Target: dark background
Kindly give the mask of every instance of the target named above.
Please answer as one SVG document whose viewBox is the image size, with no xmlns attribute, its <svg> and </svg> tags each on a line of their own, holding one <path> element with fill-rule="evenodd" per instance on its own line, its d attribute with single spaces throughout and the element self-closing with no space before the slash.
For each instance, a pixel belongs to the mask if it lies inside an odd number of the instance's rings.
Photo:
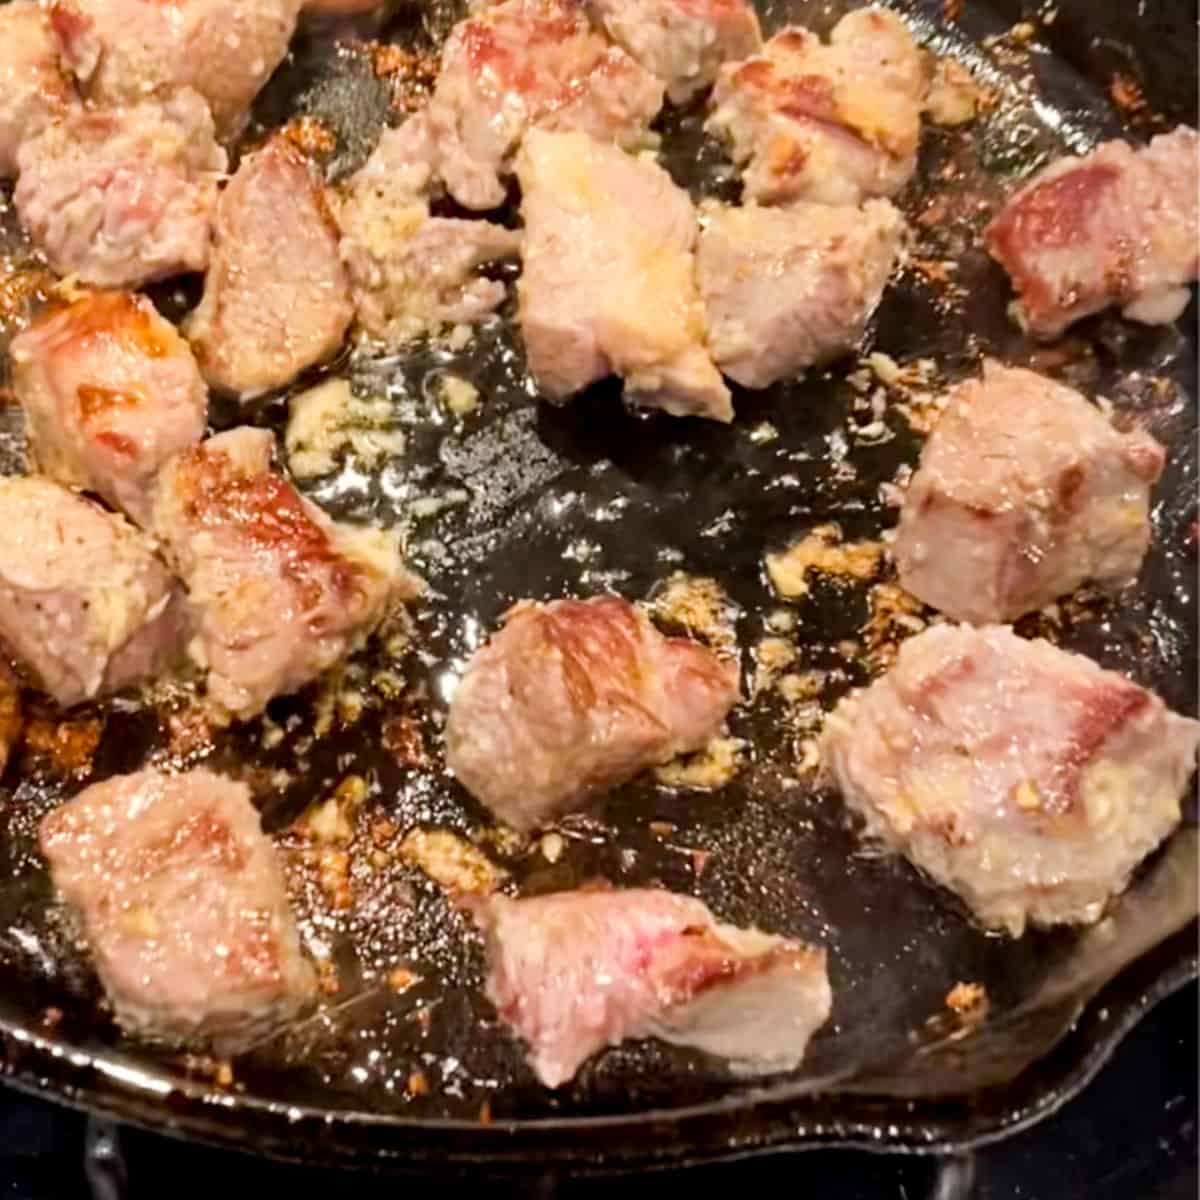
<svg viewBox="0 0 1200 1200">
<path fill-rule="evenodd" d="M 978 1152 L 974 1158 L 947 1164 L 921 1158 L 828 1151 L 768 1156 L 743 1162 L 630 1178 L 567 1179 L 530 1175 L 502 1178 L 462 1174 L 435 1179 L 413 1177 L 378 1179 L 280 1165 L 220 1151 L 212 1151 L 138 1131 L 88 1126 L 85 1116 L 0 1089 L 0 1197 L 10 1200 L 180 1200 L 224 1189 L 229 1196 L 313 1194 L 356 1200 L 387 1200 L 434 1185 L 453 1197 L 469 1189 L 494 1200 L 540 1197 L 573 1200 L 679 1194 L 684 1189 L 723 1196 L 733 1186 L 754 1197 L 782 1184 L 788 1196 L 825 1200 L 1195 1200 L 1200 1182 L 1197 1167 L 1198 990 L 1194 982 L 1163 1002 L 1132 1033 L 1092 1084 L 1062 1111 L 1030 1130 Z"/>
</svg>

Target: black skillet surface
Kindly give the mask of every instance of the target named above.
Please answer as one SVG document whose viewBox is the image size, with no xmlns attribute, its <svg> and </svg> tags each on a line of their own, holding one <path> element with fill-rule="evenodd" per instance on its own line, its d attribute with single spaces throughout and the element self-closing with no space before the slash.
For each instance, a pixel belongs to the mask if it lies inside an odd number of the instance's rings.
<svg viewBox="0 0 1200 1200">
<path fill-rule="evenodd" d="M 863 649 L 868 592 L 827 582 L 787 607 L 770 594 L 762 557 L 819 524 L 836 520 L 848 538 L 874 538 L 895 521 L 887 493 L 921 445 L 893 390 L 879 423 L 847 379 L 853 360 L 804 382 L 737 397 L 733 428 L 624 412 L 615 387 L 599 387 L 564 410 L 537 403 L 507 317 L 484 328 L 465 351 L 430 348 L 390 361 L 342 363 L 361 391 L 391 398 L 408 448 L 379 472 L 348 465 L 311 492 L 336 514 L 400 524 L 431 592 L 409 644 L 350 669 L 338 705 L 331 690 L 273 704 L 270 719 L 197 746 L 179 737 L 187 690 L 108 705 L 95 761 L 70 778 L 24 755 L 0 798 L 0 1033 L 4 1070 L 15 1083 L 130 1120 L 289 1158 L 383 1166 L 475 1161 L 614 1168 L 748 1153 L 768 1146 L 842 1144 L 939 1151 L 998 1137 L 1051 1111 L 1084 1083 L 1144 1010 L 1195 972 L 1196 834 L 1193 821 L 1150 863 L 1105 923 L 1085 933 L 1031 934 L 1016 942 L 983 934 L 901 862 L 863 854 L 834 795 L 817 791 L 797 761 L 809 720 L 769 690 L 733 714 L 731 731 L 748 743 L 739 774 L 717 792 L 670 791 L 645 778 L 616 793 L 594 818 L 565 824 L 561 858 L 496 838 L 483 813 L 444 773 L 435 747 L 454 670 L 515 599 L 615 589 L 634 599 L 656 596 L 673 571 L 715 578 L 727 594 L 749 685 L 768 616 L 789 607 L 800 666 L 828 672 L 822 706 L 877 669 Z M 1111 399 L 1119 420 L 1142 421 L 1171 448 L 1154 515 L 1157 537 L 1140 586 L 1114 601 L 1065 606 L 1058 622 L 1025 624 L 1155 687 L 1174 708 L 1196 711 L 1195 311 L 1175 329 L 1147 330 L 1102 316 L 1049 353 L 1026 342 L 1004 318 L 1008 291 L 974 236 L 998 194 L 1049 156 L 1122 130 L 1100 92 L 1063 59 L 1017 37 L 979 48 L 1013 17 L 970 2 L 957 26 L 944 23 L 940 3 L 907 6 L 924 41 L 973 65 L 1001 102 L 967 130 L 927 132 L 919 178 L 903 202 L 918 231 L 913 264 L 883 303 L 871 344 L 903 364 L 936 359 L 935 387 L 974 369 L 982 352 L 1036 365 Z M 250 779 L 289 864 L 308 948 L 326 961 L 331 993 L 313 1017 L 236 1057 L 219 1083 L 212 1063 L 121 1039 L 52 899 L 32 838 L 38 817 L 89 779 L 135 768 L 146 761 L 207 761 Z M 602 876 L 624 885 L 656 882 L 703 897 L 722 917 L 826 944 L 836 1008 L 796 1075 L 746 1084 L 704 1058 L 647 1043 L 605 1053 L 557 1094 L 538 1087 L 480 992 L 481 951 L 467 924 L 437 887 L 394 855 L 389 833 L 421 824 L 474 837 L 527 895 Z M 270 85 L 259 112 L 267 124 L 309 111 L 346 136 L 328 164 L 336 176 L 360 160 L 388 106 L 379 57 L 312 38 Z M 1160 4 L 1146 17 L 1156 84 L 1194 101 L 1196 7 Z M 665 118 L 666 164 L 693 193 L 736 196 L 736 182 L 691 112 Z M 316 851 L 287 829 L 304 808 L 351 772 L 371 785 L 349 846 Z M 943 997 L 960 980 L 984 984 L 991 1009 L 978 1029 L 949 1020 Z M 478 413 L 452 420 L 437 399 L 440 375 L 471 378 L 484 393 Z M 400 11 L 384 35 L 417 45 L 453 14 Z M 770 29 L 790 18 L 827 28 L 838 9 L 798 2 L 765 6 Z M 1158 22 L 1173 33 L 1179 75 L 1164 81 Z M 280 428 L 283 405 L 267 403 L 253 419 Z M 402 993 L 388 984 L 398 966 L 420 978 Z M 1062 28 L 1077 30 L 1082 6 L 1061 5 Z M 7 449 L 16 462 L 20 433 L 10 409 Z M 929 262 L 952 261 L 951 288 Z M 214 425 L 232 423 L 229 406 L 214 406 Z M 159 297 L 168 309 L 186 302 L 186 291 Z"/>
</svg>

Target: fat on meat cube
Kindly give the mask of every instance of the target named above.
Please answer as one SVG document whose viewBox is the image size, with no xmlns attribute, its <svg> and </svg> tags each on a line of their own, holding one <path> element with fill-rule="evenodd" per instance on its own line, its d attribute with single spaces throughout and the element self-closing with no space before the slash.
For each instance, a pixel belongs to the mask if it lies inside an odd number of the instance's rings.
<svg viewBox="0 0 1200 1200">
<path fill-rule="evenodd" d="M 506 0 L 482 9 L 455 26 L 444 47 L 440 72 L 428 110 L 439 174 L 451 195 L 466 208 L 480 210 L 498 207 L 506 197 L 504 177 L 511 172 L 511 159 L 530 127 L 582 131 L 598 139 L 630 147 L 644 143 L 649 125 L 662 105 L 663 83 L 591 28 L 582 6 L 570 0 Z"/>
<path fill-rule="evenodd" d="M 13 0 L 0 8 L 0 178 L 13 177 L 17 171 L 17 150 L 23 142 L 39 133 L 49 124 L 65 116 L 78 102 L 74 89 L 59 62 L 57 42 L 46 9 L 34 0 Z"/>
<path fill-rule="evenodd" d="M 477 275 L 477 269 L 488 262 L 517 255 L 521 242 L 517 233 L 487 221 L 432 217 L 424 191 L 430 179 L 426 156 L 429 126 L 422 113 L 395 130 L 386 131 L 365 166 L 350 179 L 335 212 L 343 236 L 339 247 L 351 281 L 360 330 L 371 340 L 393 349 L 423 335 L 434 335 L 447 325 L 476 323 L 491 314 L 506 297 L 503 283 Z"/>
<path fill-rule="evenodd" d="M 302 497 L 292 484 L 272 468 L 274 440 L 269 431 L 242 426 L 215 436 L 170 461 L 159 476 L 151 524 L 170 564 L 186 585 L 197 631 L 189 651 L 207 673 L 208 695 L 233 716 L 245 720 L 260 712 L 272 697 L 299 689 L 363 644 L 399 600 L 415 596 L 420 584 L 401 567 L 397 540 L 381 531 L 338 524 Z"/>
<path fill-rule="evenodd" d="M 755 1075 L 794 1069 L 803 1059 L 810 1037 L 830 1016 L 832 998 L 824 949 L 719 922 L 700 900 L 659 890 L 569 891 L 516 901 L 497 894 L 471 906 L 486 937 L 489 967 L 486 990 L 504 1022 L 528 1045 L 530 1066 L 542 1084 L 554 1089 L 568 1082 L 591 1055 L 626 1040 L 651 1037 L 723 1058 L 740 1074 Z"/>
<path fill-rule="evenodd" d="M 1183 313 L 1200 266 L 1200 137 L 1194 129 L 1182 126 L 1138 149 L 1120 141 L 1108 141 L 1086 156 L 1058 159 L 1018 189 L 984 232 L 987 249 L 1011 277 L 1018 299 L 1014 312 L 1021 324 L 1037 337 L 1053 339 L 1075 321 L 1114 305 L 1128 318 L 1148 324 L 1171 323 Z"/>
<path fill-rule="evenodd" d="M 1118 433 L 1102 413 L 1077 392 L 1033 372 L 988 361 L 981 378 L 958 385 L 925 447 L 904 499 L 894 552 L 902 585 L 916 597 L 956 619 L 978 624 L 1009 621 L 1042 607 L 1089 580 L 1115 589 L 1135 580 L 1150 540 L 1150 492 L 1165 463 L 1163 448 L 1145 432 Z"/>
<path fill-rule="evenodd" d="M 34 684 L 64 707 L 119 690 L 171 666 L 181 658 L 187 625 L 183 595 L 142 534 L 122 518 L 57 483 L 38 477 L 0 478 L 0 638 Z"/>
<path fill-rule="evenodd" d="M 74 912 L 117 1021 L 130 1033 L 172 1042 L 213 1041 L 233 1045 L 295 1015 L 315 994 L 315 974 L 302 952 L 281 868 L 246 786 L 202 768 L 175 775 L 148 769 L 96 783 L 42 819 L 39 841 L 57 891 Z"/>
<path fill-rule="evenodd" d="M 204 437 L 208 393 L 187 343 L 146 297 L 124 292 L 86 294 L 66 307 L 50 312 L 13 340 L 11 351 L 14 391 L 25 412 L 28 450 L 39 471 L 58 481 L 93 491 L 141 525 L 148 521 L 151 489 L 158 471 L 168 459 Z"/>
<path fill-rule="evenodd" d="M 700 209 L 701 229 L 696 258 L 697 282 L 707 311 L 708 349 L 722 373 L 745 387 L 762 388 L 853 349 L 862 337 L 900 253 L 905 227 L 901 214 L 886 200 L 871 200 L 861 207 L 797 204 L 785 209 L 756 206 L 732 207 L 707 201 Z"/>
<path fill-rule="evenodd" d="M 666 638 L 629 602 L 615 595 L 583 600 L 566 599 L 544 604 L 524 602 L 511 610 L 501 630 L 470 658 L 453 694 L 445 730 L 446 762 L 459 781 L 497 817 L 518 830 L 529 830 L 576 809 L 652 765 L 700 748 L 714 736 L 739 695 L 736 664 L 685 638 Z"/>
<path fill-rule="evenodd" d="M 704 309 L 695 282 L 694 250 L 698 235 L 697 216 L 689 198 L 658 165 L 581 134 L 533 130 L 526 138 L 517 163 L 525 230 L 518 317 L 530 369 L 540 388 L 550 399 L 561 400 L 614 373 L 624 376 L 626 396 L 634 403 L 659 408 L 675 415 L 698 415 L 725 422 L 733 418 L 730 395 L 705 347 Z"/>
<path fill-rule="evenodd" d="M 766 204 L 805 201 L 829 204 L 857 204 L 870 197 L 894 197 L 914 174 L 920 131 L 920 116 L 927 85 L 923 60 L 901 18 L 886 9 L 870 7 L 849 13 L 834 27 L 827 45 L 816 34 L 797 26 L 789 26 L 768 40 L 761 54 L 720 68 L 707 129 L 729 141 L 735 162 L 744 166 L 744 198 Z"/>
<path fill-rule="evenodd" d="M 288 139 L 278 135 L 263 148 L 244 159 L 220 198 L 215 219 L 213 248 L 203 296 L 185 329 L 208 383 L 248 398 L 289 384 L 301 371 L 330 357 L 339 349 L 354 313 L 348 276 L 339 254 L 339 236 L 321 183 L 312 165 Z"/>
<path fill-rule="evenodd" d="M 50 10 L 64 63 L 77 77 L 87 97 L 100 106 L 128 104 L 180 87 L 192 88 L 207 102 L 222 138 L 232 138 L 244 127 L 252 101 L 285 56 L 301 8 L 300 0 L 107 0 L 52 0 Z"/>
<path fill-rule="evenodd" d="M 1170 712 L 1156 696 L 1118 674 L 1043 641 L 1026 641 L 1005 628 L 937 625 L 902 644 L 894 668 L 872 685 L 845 698 L 828 719 L 821 741 L 822 768 L 841 790 L 848 805 L 863 817 L 868 835 L 897 850 L 937 883 L 957 893 L 982 924 L 1019 936 L 1027 926 L 1092 923 L 1127 885 L 1132 870 L 1178 826 L 1182 796 L 1194 768 L 1200 723 Z"/>
<path fill-rule="evenodd" d="M 719 67 L 726 61 L 740 60 L 755 54 L 763 48 L 761 30 L 754 7 L 745 0 L 591 0 L 590 6 L 610 36 L 635 59 L 666 84 L 668 96 L 674 104 L 683 104 L 714 81 Z"/>
<path fill-rule="evenodd" d="M 215 141 L 211 115 L 198 94 L 184 89 L 165 99 L 103 109 L 78 108 L 22 144 L 17 154 L 19 173 L 13 200 L 22 223 L 53 270 L 99 288 L 133 288 L 177 274 L 203 270 L 208 265 L 210 230 L 220 181 L 227 166 L 226 153 Z"/>
</svg>

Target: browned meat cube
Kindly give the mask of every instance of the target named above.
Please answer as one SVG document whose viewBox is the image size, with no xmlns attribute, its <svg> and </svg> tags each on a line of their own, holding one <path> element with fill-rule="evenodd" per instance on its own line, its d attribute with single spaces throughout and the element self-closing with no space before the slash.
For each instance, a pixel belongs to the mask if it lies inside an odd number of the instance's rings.
<svg viewBox="0 0 1200 1200">
<path fill-rule="evenodd" d="M 57 480 L 95 492 L 143 526 L 149 518 L 150 491 L 157 472 L 169 457 L 198 442 L 204 434 L 208 394 L 188 345 L 145 297 L 119 292 L 87 295 L 41 319 L 11 343 L 14 389 L 25 411 L 28 446 L 39 471 Z"/>
<path fill-rule="evenodd" d="M 208 383 L 247 397 L 287 385 L 305 368 L 322 361 L 338 351 L 354 313 L 349 281 L 339 255 L 337 229 L 315 170 L 287 138 L 276 137 L 265 147 L 244 159 L 220 199 L 216 215 L 213 251 L 202 300 L 185 327 Z"/>
<path fill-rule="evenodd" d="M 745 0 L 591 0 L 590 6 L 613 39 L 646 68 L 666 84 L 668 96 L 676 104 L 684 104 L 695 94 L 712 83 L 723 61 L 744 59 L 762 48 L 762 37 L 755 9 Z"/>
<path fill-rule="evenodd" d="M 474 323 L 488 316 L 505 298 L 504 284 L 477 276 L 476 269 L 489 261 L 517 254 L 521 236 L 489 221 L 432 217 L 424 193 L 428 183 L 428 123 L 422 114 L 409 119 L 401 128 L 386 131 L 365 166 L 349 180 L 336 214 L 342 232 L 341 253 L 353 286 L 359 326 L 371 339 L 393 348 L 449 325 Z"/>
<path fill-rule="evenodd" d="M 827 1021 L 833 1003 L 823 949 L 718 922 L 700 900 L 656 890 L 568 892 L 515 901 L 497 894 L 473 906 L 488 943 L 488 994 L 503 1020 L 528 1044 L 530 1066 L 543 1084 L 554 1089 L 569 1081 L 592 1054 L 629 1039 L 652 1037 L 724 1058 L 741 1074 L 759 1074 L 794 1069 L 801 1061 L 812 1033 Z"/>
<path fill-rule="evenodd" d="M 865 818 L 867 833 L 900 852 L 938 883 L 958 893 L 982 923 L 1020 935 L 1026 926 L 1094 922 L 1110 898 L 1124 889 L 1135 866 L 1169 835 L 1180 821 L 1180 801 L 1194 766 L 1200 723 L 1171 713 L 1157 697 L 1114 672 L 1041 641 L 1026 641 L 1002 626 L 975 628 L 938 625 L 903 643 L 893 670 L 869 687 L 844 699 L 828 720 L 822 742 L 822 766 L 842 790 L 848 804 Z"/>
<path fill-rule="evenodd" d="M 798 204 L 786 209 L 702 205 L 696 276 L 707 310 L 709 350 L 721 372 L 746 387 L 762 388 L 856 347 L 878 302 L 898 256 L 905 226 L 900 213 L 887 201 L 871 200 L 861 207 Z"/>
<path fill-rule="evenodd" d="M 396 540 L 381 532 L 336 524 L 300 495 L 291 483 L 272 470 L 273 438 L 269 431 L 241 427 L 211 438 L 169 462 L 161 474 L 151 523 L 169 561 L 186 584 L 198 631 L 190 650 L 206 670 L 209 696 L 236 717 L 246 719 L 259 713 L 273 696 L 296 691 L 360 646 L 399 599 L 413 596 L 419 585 L 401 566 Z"/>
<path fill-rule="evenodd" d="M 1163 467 L 1164 450 L 1145 432 L 1120 433 L 1078 393 L 1030 371 L 987 362 L 982 379 L 960 384 L 926 445 L 906 495 L 894 549 L 902 585 L 920 599 L 957 619 L 979 623 L 1008 621 L 1042 607 L 1088 580 L 1116 588 L 1135 580 L 1150 539 L 1149 494 Z"/>
<path fill-rule="evenodd" d="M 1061 158 L 1034 176 L 1015 193 L 985 231 L 986 246 L 1009 274 L 1019 297 L 1015 315 L 1037 337 L 1055 338 L 1074 321 L 1115 304 L 1128 318 L 1150 324 L 1169 323 L 1181 316 L 1200 267 L 1200 138 L 1195 130 L 1182 126 L 1139 149 L 1118 141 L 1107 142 L 1086 156 Z"/>
<path fill-rule="evenodd" d="M 14 0 L 0 7 L 0 178 L 16 175 L 18 149 L 23 142 L 39 133 L 50 123 L 65 116 L 78 102 L 74 91 L 60 66 L 57 45 L 46 10 L 34 0 Z"/>
<path fill-rule="evenodd" d="M 96 783 L 43 819 L 39 837 L 57 890 L 78 915 L 100 979 L 121 1025 L 130 1032 L 175 1041 L 203 1039 L 242 1040 L 294 1015 L 314 994 L 314 973 L 303 955 L 274 846 L 264 834 L 247 786 L 200 768 L 173 777 L 150 769 Z"/>
<path fill-rule="evenodd" d="M 54 482 L 32 477 L 0 478 L 0 637 L 35 684 L 64 706 L 118 690 L 165 668 L 180 658 L 185 629 L 182 595 L 141 534 L 121 518 Z"/>
<path fill-rule="evenodd" d="M 498 207 L 506 196 L 502 177 L 511 171 L 511 160 L 526 130 L 535 126 L 561 130 L 580 130 L 598 139 L 632 147 L 646 140 L 646 130 L 661 106 L 664 85 L 625 53 L 591 30 L 583 8 L 571 0 L 505 0 L 460 22 L 452 31 L 443 50 L 441 69 L 429 110 L 438 170 L 452 196 L 465 207 L 479 210 Z"/>
<path fill-rule="evenodd" d="M 64 61 L 81 82 L 88 97 L 103 106 L 128 103 L 178 87 L 191 87 L 208 103 L 222 137 L 233 137 L 244 126 L 252 101 L 284 57 L 296 23 L 301 0 L 108 0 L 52 0 L 51 9 Z"/>
<path fill-rule="evenodd" d="M 901 18 L 884 8 L 868 7 L 850 13 L 835 26 L 827 45 L 806 29 L 790 25 L 770 39 L 759 56 L 721 68 L 713 96 L 714 110 L 707 127 L 730 141 L 735 162 L 744 166 L 745 199 L 770 204 L 800 200 L 830 204 L 857 204 L 870 197 L 894 197 L 914 173 L 920 130 L 920 115 L 927 84 L 921 56 Z"/>
<path fill-rule="evenodd" d="M 527 136 L 518 163 L 525 226 L 524 271 L 519 286 L 519 320 L 531 372 L 548 398 L 564 399 L 593 382 L 615 373 L 624 376 L 626 396 L 634 403 L 660 408 L 674 415 L 699 415 L 726 422 L 733 418 L 730 396 L 705 347 L 704 312 L 694 278 L 694 250 L 698 233 L 696 215 L 689 198 L 660 166 L 584 136 L 534 130 Z"/>
<path fill-rule="evenodd" d="M 523 831 L 551 820 L 627 780 L 645 768 L 701 747 L 715 734 L 738 696 L 737 666 L 688 639 L 663 637 L 633 605 L 614 595 L 585 601 L 561 600 L 546 604 L 523 603 L 511 611 L 502 629 L 471 658 L 453 696 L 445 732 L 447 763 L 458 779 L 500 819 Z"/>
<path fill-rule="evenodd" d="M 17 157 L 20 172 L 13 198 L 23 225 L 55 271 L 99 287 L 132 288 L 180 273 L 203 270 L 208 263 L 210 227 L 217 198 L 218 182 L 227 165 L 226 153 L 215 143 L 209 110 L 196 92 L 182 91 L 165 100 L 99 110 L 80 108 L 21 145 Z"/>
</svg>

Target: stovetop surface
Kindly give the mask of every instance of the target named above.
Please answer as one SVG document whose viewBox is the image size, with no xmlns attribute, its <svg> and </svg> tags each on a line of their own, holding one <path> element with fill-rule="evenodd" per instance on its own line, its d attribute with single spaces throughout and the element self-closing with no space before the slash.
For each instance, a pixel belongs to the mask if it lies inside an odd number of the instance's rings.
<svg viewBox="0 0 1200 1200">
<path fill-rule="evenodd" d="M 839 1200 L 1195 1200 L 1200 1182 L 1197 1165 L 1198 990 L 1193 983 L 1162 1003 L 1142 1022 L 1086 1091 L 1056 1115 L 1023 1134 L 955 1162 L 849 1152 L 815 1151 L 632 1178 L 573 1179 L 531 1175 L 501 1179 L 466 1175 L 395 1179 L 314 1171 L 178 1142 L 161 1136 L 89 1122 L 85 1116 L 5 1090 L 0 1092 L 0 1197 L 9 1200 L 175 1200 L 222 1191 L 233 1198 L 289 1194 L 345 1200 L 391 1200 L 425 1182 L 447 1187 L 447 1200 L 466 1191 L 494 1200 L 534 1197 L 558 1200 L 599 1200 L 619 1188 L 623 1200 L 653 1192 L 667 1198 L 687 1188 L 698 1195 L 726 1195 L 732 1186 L 759 1197 L 773 1184 L 784 1183 L 790 1196 Z"/>
</svg>

